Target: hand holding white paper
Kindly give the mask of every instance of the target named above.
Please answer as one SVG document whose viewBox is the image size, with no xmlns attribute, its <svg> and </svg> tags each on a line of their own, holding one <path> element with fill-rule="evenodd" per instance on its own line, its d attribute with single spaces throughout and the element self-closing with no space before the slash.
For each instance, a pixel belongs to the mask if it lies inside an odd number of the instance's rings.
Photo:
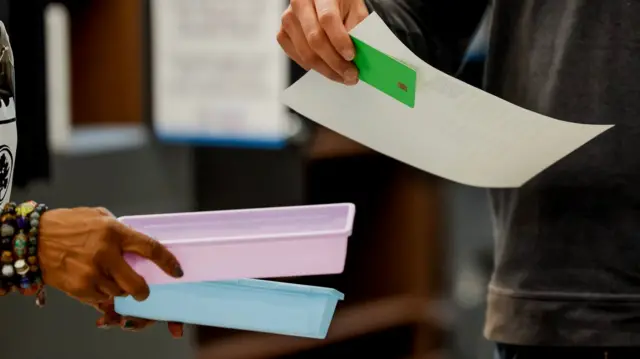
<svg viewBox="0 0 640 359">
<path fill-rule="evenodd" d="M 519 107 L 467 84 L 436 69 L 421 60 L 398 40 L 377 14 L 373 13 L 350 33 L 357 38 L 415 69 L 418 75 L 415 107 L 411 108 L 361 81 L 355 86 L 349 87 L 331 81 L 312 71 L 284 91 L 282 99 L 285 104 L 304 116 L 332 130 L 386 155 L 430 173 L 460 183 L 477 187 L 504 188 L 519 187 L 551 165 L 613 126 L 609 125 L 584 125 L 557 120 Z"/>
</svg>

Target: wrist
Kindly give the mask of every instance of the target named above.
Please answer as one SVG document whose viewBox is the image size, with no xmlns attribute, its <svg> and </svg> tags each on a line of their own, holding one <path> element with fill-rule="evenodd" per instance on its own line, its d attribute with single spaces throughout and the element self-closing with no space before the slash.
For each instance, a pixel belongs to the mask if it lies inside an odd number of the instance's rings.
<svg viewBox="0 0 640 359">
<path fill-rule="evenodd" d="M 39 300 L 44 285 L 38 257 L 38 250 L 40 219 L 47 209 L 46 205 L 29 201 L 18 205 L 11 203 L 4 206 L 0 218 L 0 294 L 5 294 L 11 292 L 18 292 L 25 295 L 31 295 L 38 294 Z"/>
</svg>

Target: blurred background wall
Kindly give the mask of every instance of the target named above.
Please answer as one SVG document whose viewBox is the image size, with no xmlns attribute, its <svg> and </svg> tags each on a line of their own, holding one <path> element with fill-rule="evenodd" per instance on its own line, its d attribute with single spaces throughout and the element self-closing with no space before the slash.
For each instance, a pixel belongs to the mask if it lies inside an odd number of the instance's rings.
<svg viewBox="0 0 640 359">
<path fill-rule="evenodd" d="M 345 292 L 347 300 L 339 309 L 326 342 L 204 328 L 191 328 L 185 341 L 172 340 L 161 324 L 145 332 L 135 334 L 95 329 L 96 312 L 56 292 L 51 292 L 47 308 L 36 309 L 30 299 L 13 296 L 0 299 L 0 336 L 1 358 L 19 359 L 82 358 L 108 359 L 163 358 L 233 359 L 238 358 L 311 358 L 338 355 L 386 358 L 491 359 L 491 345 L 481 338 L 485 288 L 491 266 L 491 234 L 486 192 L 445 182 L 378 155 L 327 130 L 306 128 L 314 135 L 275 150 L 163 144 L 155 139 L 152 132 L 148 2 L 136 0 L 64 1 L 64 8 L 55 8 L 53 17 L 42 16 L 50 1 L 0 0 L 0 15 L 8 24 L 16 52 L 19 120 L 33 125 L 25 130 L 48 139 L 47 171 L 36 174 L 38 178 L 13 192 L 14 199 L 35 199 L 57 207 L 88 205 L 107 207 L 118 216 L 123 215 L 351 201 L 359 208 L 344 275 L 285 280 L 333 287 Z M 52 48 L 68 50 L 67 56 L 46 59 Z M 299 68 L 292 67 L 292 80 L 301 75 Z"/>
</svg>

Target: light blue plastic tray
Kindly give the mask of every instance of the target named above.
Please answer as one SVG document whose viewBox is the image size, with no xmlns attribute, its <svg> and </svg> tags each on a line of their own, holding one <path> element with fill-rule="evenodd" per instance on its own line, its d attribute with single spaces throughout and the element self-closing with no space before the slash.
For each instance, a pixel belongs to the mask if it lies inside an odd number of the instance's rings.
<svg viewBox="0 0 640 359">
<path fill-rule="evenodd" d="M 217 327 L 322 339 L 326 337 L 338 300 L 344 299 L 344 295 L 334 289 L 250 279 L 242 279 L 231 281 L 150 285 L 151 293 L 146 301 L 138 302 L 130 297 L 115 299 L 115 309 L 118 314 L 161 321 L 171 321 Z"/>
</svg>

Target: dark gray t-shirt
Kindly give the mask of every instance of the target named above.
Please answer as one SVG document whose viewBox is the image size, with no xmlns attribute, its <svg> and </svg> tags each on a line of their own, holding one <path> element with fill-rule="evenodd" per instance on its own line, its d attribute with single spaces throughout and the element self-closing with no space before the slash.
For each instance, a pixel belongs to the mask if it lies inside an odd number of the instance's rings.
<svg viewBox="0 0 640 359">
<path fill-rule="evenodd" d="M 640 0 L 495 0 L 486 75 L 486 90 L 519 106 L 566 121 L 594 124 L 616 124 L 614 128 L 560 161 L 518 190 L 491 190 L 495 227 L 495 270 L 490 286 L 485 334 L 489 339 L 510 344 L 568 346 L 640 346 Z M 456 21 L 464 12 L 468 18 L 481 18 L 483 7 L 464 0 L 369 0 L 369 6 L 378 13 L 399 37 L 422 58 L 445 71 L 453 72 L 471 32 Z"/>
</svg>

